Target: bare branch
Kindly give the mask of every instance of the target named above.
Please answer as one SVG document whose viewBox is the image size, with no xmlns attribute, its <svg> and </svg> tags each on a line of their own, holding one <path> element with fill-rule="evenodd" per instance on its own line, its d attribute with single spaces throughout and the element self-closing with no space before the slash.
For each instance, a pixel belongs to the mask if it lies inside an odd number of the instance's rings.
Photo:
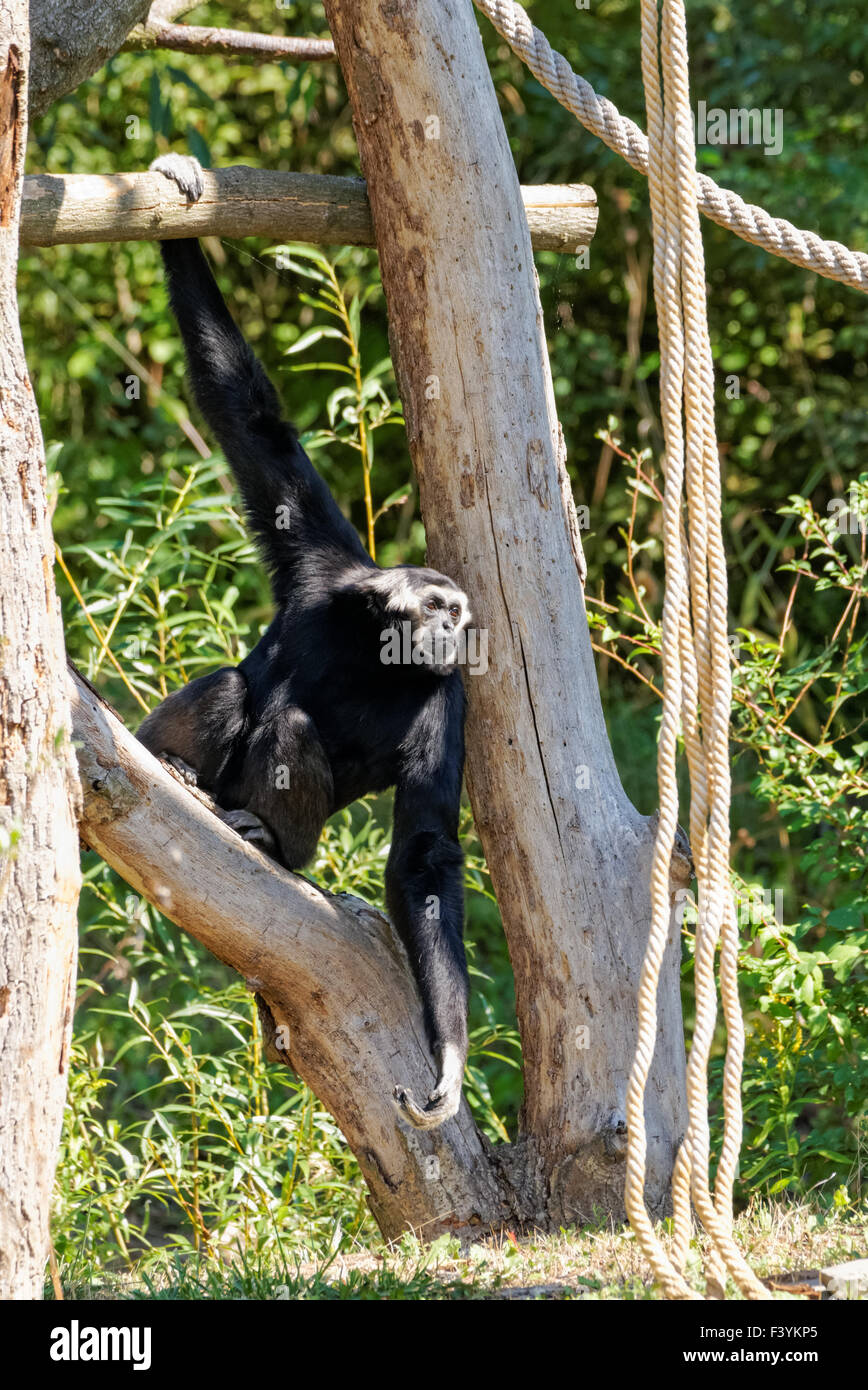
<svg viewBox="0 0 868 1390">
<path fill-rule="evenodd" d="M 138 173 L 110 175 L 38 175 L 25 177 L 21 213 L 21 244 L 46 245 L 201 236 L 264 236 L 322 244 L 374 245 L 374 235 L 366 184 L 360 179 L 256 169 L 238 165 L 204 172 L 205 189 L 200 201 L 190 207 L 170 182 L 158 174 Z M 572 252 L 589 244 L 598 221 L 594 190 L 585 185 L 541 185 L 521 189 L 534 248 Z"/>
<path fill-rule="evenodd" d="M 284 59 L 296 62 L 335 60 L 334 45 L 330 39 L 301 38 L 271 35 L 211 27 L 182 25 L 155 19 L 152 11 L 146 22 L 132 31 L 123 47 L 124 51 L 145 51 L 155 49 L 165 49 L 193 54 L 235 56 L 258 62 Z"/>
<path fill-rule="evenodd" d="M 371 1209 L 387 1238 L 411 1227 L 429 1236 L 473 1224 L 492 1226 L 516 1217 L 508 1187 L 490 1158 L 464 1101 L 457 1117 L 436 1131 L 412 1132 L 399 1119 L 390 1094 L 397 1082 L 425 1095 L 436 1079 L 425 1039 L 421 1008 L 404 951 L 386 919 L 372 907 L 347 895 L 331 896 L 298 875 L 288 873 L 242 840 L 143 748 L 87 683 L 73 670 L 69 687 L 84 803 L 79 833 L 132 887 L 239 973 L 267 1004 L 278 1027 L 284 1027 L 288 1062 L 330 1110 L 358 1159 L 370 1191 Z"/>
<path fill-rule="evenodd" d="M 120 50 L 162 47 L 196 53 L 238 54 L 256 62 L 283 58 L 293 61 L 318 61 L 335 57 L 330 39 L 300 39 L 174 24 L 177 16 L 194 7 L 185 0 L 156 0 L 148 12 L 147 0 L 30 0 L 31 58 L 29 80 L 29 103 L 31 120 L 45 112 L 49 106 L 92 75 Z"/>
</svg>

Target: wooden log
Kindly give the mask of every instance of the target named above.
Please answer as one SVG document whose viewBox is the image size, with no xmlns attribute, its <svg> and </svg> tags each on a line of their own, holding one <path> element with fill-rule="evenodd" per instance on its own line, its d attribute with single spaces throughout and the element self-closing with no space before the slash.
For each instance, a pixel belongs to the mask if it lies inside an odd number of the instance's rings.
<svg viewBox="0 0 868 1390">
<path fill-rule="evenodd" d="M 374 236 L 366 184 L 362 179 L 267 170 L 238 165 L 205 172 L 205 189 L 200 201 L 190 207 L 169 180 L 150 172 L 107 175 L 32 175 L 25 177 L 21 213 L 21 245 L 29 246 L 213 236 L 239 237 L 262 236 L 327 245 L 374 245 Z M 521 189 L 534 248 L 574 253 L 589 244 L 597 224 L 596 196 L 589 186 L 579 185 L 538 185 Z M 489 227 L 491 236 L 504 236 L 505 228 Z"/>
</svg>

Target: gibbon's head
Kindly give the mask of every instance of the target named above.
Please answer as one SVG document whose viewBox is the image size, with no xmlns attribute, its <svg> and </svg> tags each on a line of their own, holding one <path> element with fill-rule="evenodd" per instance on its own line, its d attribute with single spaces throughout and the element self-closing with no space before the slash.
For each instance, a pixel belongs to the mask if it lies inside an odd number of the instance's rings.
<svg viewBox="0 0 868 1390">
<path fill-rule="evenodd" d="M 447 675 L 463 660 L 465 643 L 464 634 L 472 618 L 466 595 L 447 577 L 433 570 L 411 566 L 402 566 L 381 572 L 379 577 L 386 615 L 392 628 L 405 624 L 409 626 L 409 643 L 403 644 L 403 658 L 438 675 Z"/>
</svg>

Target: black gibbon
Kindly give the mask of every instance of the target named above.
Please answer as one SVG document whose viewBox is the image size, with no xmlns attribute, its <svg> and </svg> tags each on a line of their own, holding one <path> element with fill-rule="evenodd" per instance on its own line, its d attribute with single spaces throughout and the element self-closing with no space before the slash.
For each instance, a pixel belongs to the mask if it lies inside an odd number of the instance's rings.
<svg viewBox="0 0 868 1390">
<path fill-rule="evenodd" d="M 169 761 L 213 796 L 229 825 L 293 870 L 310 860 L 327 817 L 361 796 L 395 786 L 392 838 L 386 871 L 386 904 L 411 960 L 439 1073 L 435 1087 L 421 1107 L 402 1086 L 394 1090 L 402 1114 L 419 1128 L 433 1128 L 457 1113 L 466 1054 L 468 980 L 463 941 L 463 858 L 457 834 L 464 755 L 464 689 L 458 661 L 470 614 L 467 598 L 449 578 L 431 569 L 409 566 L 381 569 L 371 559 L 303 450 L 293 427 L 282 416 L 277 394 L 229 313 L 197 240 L 162 241 L 171 304 L 182 335 L 195 400 L 233 470 L 248 518 L 271 577 L 276 615 L 251 653 L 240 663 L 194 680 L 165 699 L 142 723 L 137 737 L 152 753 Z M 150 166 L 173 180 L 191 202 L 202 194 L 201 170 L 194 159 L 167 155 Z M 409 632 L 415 660 L 385 660 L 386 637 Z"/>
</svg>

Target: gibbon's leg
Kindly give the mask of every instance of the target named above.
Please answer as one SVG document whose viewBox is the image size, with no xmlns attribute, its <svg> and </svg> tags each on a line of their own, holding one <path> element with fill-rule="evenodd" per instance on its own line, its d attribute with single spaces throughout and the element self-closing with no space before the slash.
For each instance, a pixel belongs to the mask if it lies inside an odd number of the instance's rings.
<svg viewBox="0 0 868 1390">
<path fill-rule="evenodd" d="M 277 856 L 287 869 L 300 868 L 313 856 L 322 828 L 332 809 L 333 793 L 332 773 L 313 721 L 298 707 L 290 706 L 255 727 L 248 740 L 245 758 L 239 777 L 228 790 L 232 801 L 241 804 L 245 813 L 258 818 L 273 835 L 277 843 Z"/>
<path fill-rule="evenodd" d="M 211 791 L 215 790 L 220 775 L 245 729 L 246 680 L 237 668 L 227 667 L 197 679 L 170 695 L 146 717 L 135 736 L 149 751 L 171 763 L 185 780 Z"/>
</svg>

